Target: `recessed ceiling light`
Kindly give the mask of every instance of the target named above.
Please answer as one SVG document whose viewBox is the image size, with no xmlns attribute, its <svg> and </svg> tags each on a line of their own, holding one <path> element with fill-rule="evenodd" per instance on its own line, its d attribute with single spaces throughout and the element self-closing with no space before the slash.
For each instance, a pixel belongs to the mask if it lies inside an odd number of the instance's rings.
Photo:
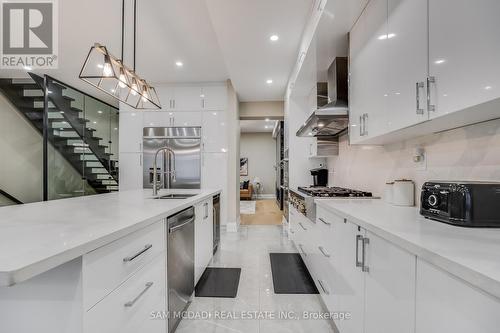
<svg viewBox="0 0 500 333">
<path fill-rule="evenodd" d="M 436 64 L 441 64 L 445 62 L 447 60 L 443 59 L 439 59 L 434 62 Z"/>
<path fill-rule="evenodd" d="M 483 88 L 486 90 L 491 90 L 492 88 L 492 86 L 487 86 Z"/>
<path fill-rule="evenodd" d="M 279 36 L 277 35 L 271 35 L 270 38 L 270 40 L 274 42 L 274 41 L 278 41 L 279 40 Z"/>
<path fill-rule="evenodd" d="M 183 62 L 179 61 L 178 61 L 174 64 L 178 67 L 183 67 Z"/>
<path fill-rule="evenodd" d="M 95 121 L 93 121 L 93 124 L 97 124 L 97 122 Z"/>
<path fill-rule="evenodd" d="M 272 84 L 273 82 L 273 80 L 271 79 L 269 79 L 267 80 L 266 81 L 267 84 Z"/>
<path fill-rule="evenodd" d="M 97 114 L 102 114 L 104 112 L 100 110 L 96 111 L 99 113 Z"/>
</svg>

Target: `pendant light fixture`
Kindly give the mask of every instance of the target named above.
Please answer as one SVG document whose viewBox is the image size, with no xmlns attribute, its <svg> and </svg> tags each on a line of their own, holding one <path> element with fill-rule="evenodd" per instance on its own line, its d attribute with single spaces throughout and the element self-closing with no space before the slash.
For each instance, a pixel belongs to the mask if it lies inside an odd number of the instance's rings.
<svg viewBox="0 0 500 333">
<path fill-rule="evenodd" d="M 79 78 L 120 101 L 136 109 L 160 109 L 161 105 L 157 94 L 155 88 L 150 85 L 135 72 L 136 66 L 136 42 L 137 0 L 134 0 L 134 31 L 133 54 L 133 68 L 131 69 L 123 64 L 124 52 L 124 28 L 125 6 L 125 0 L 122 0 L 122 19 L 121 52 L 121 59 L 118 59 L 109 53 L 106 46 L 96 43 L 91 48 L 85 61 L 80 73 Z"/>
</svg>

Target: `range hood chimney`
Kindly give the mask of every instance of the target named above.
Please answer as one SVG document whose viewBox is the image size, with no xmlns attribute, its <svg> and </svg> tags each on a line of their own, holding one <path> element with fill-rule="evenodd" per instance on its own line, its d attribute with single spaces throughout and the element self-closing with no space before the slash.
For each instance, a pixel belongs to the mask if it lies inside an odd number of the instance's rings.
<svg viewBox="0 0 500 333">
<path fill-rule="evenodd" d="M 320 137 L 329 136 L 327 137 L 337 136 L 343 133 L 347 130 L 349 121 L 348 114 L 348 57 L 336 57 L 328 70 L 328 84 L 327 88 L 328 94 L 327 104 L 322 106 L 315 110 L 303 125 L 299 129 L 296 134 L 298 137 Z M 318 90 L 318 102 L 325 99 L 326 96 L 320 95 L 322 90 Z"/>
</svg>

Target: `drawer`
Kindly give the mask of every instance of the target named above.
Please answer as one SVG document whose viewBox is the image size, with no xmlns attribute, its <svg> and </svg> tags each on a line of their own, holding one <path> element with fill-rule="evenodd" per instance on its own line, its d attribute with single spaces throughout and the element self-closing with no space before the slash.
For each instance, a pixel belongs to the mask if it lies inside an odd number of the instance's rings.
<svg viewBox="0 0 500 333">
<path fill-rule="evenodd" d="M 166 288 L 165 259 L 163 255 L 158 255 L 153 261 L 146 265 L 134 274 L 122 285 L 84 314 L 84 333 L 135 333 L 139 332 L 158 333 L 166 333 L 167 321 L 162 319 L 151 319 L 151 313 L 163 313 L 166 309 Z"/>
<path fill-rule="evenodd" d="M 157 255 L 165 252 L 165 223 L 158 222 L 86 254 L 83 257 L 83 288 L 84 306 L 85 310 L 89 309 L 124 282 L 128 277 Z"/>
</svg>

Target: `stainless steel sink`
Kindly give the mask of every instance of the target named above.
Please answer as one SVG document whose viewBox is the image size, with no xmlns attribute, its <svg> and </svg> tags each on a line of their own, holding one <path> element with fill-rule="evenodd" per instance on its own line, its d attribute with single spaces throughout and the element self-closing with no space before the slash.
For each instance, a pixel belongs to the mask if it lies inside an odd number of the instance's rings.
<svg viewBox="0 0 500 333">
<path fill-rule="evenodd" d="M 172 194 L 168 194 L 156 197 L 153 199 L 186 199 L 198 195 L 196 194 L 188 194 L 174 193 L 170 193 Z"/>
</svg>

